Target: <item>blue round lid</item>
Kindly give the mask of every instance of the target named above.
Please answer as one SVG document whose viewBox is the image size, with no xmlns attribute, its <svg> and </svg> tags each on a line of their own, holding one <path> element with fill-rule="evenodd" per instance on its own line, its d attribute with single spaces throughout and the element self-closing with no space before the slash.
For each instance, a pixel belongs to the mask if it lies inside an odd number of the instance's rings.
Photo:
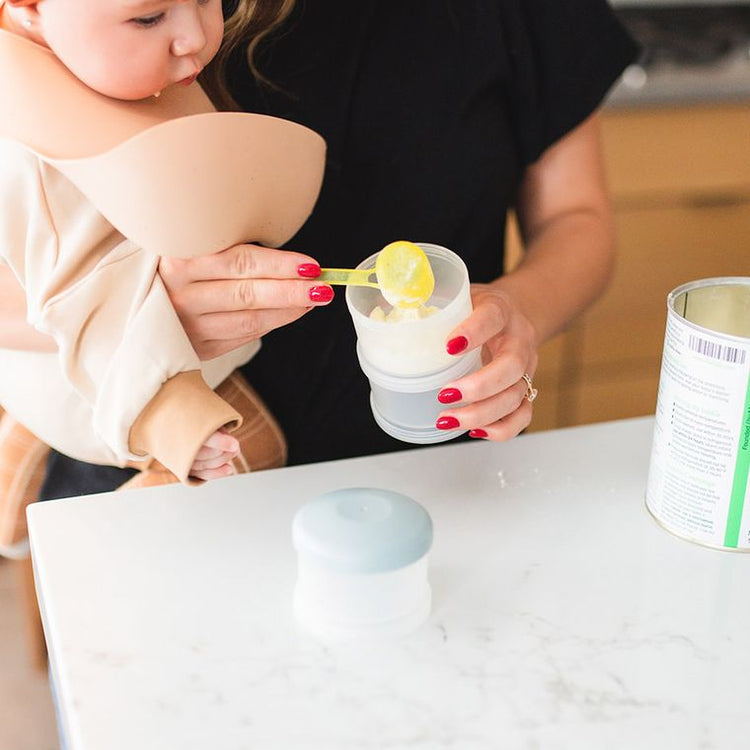
<svg viewBox="0 0 750 750">
<path fill-rule="evenodd" d="M 361 487 L 340 489 L 323 494 L 307 502 L 297 513 L 293 522 L 292 535 L 295 548 L 321 565 L 339 572 L 356 573 L 373 573 L 395 570 L 415 562 L 428 552 L 432 543 L 432 524 L 430 516 L 422 506 L 408 496 L 388 490 Z"/>
</svg>

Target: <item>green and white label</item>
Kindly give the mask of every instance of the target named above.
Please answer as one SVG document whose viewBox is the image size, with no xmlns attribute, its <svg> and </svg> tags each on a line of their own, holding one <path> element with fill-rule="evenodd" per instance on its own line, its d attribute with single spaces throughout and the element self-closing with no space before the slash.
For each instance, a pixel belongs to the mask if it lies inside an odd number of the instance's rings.
<svg viewBox="0 0 750 750">
<path fill-rule="evenodd" d="M 740 430 L 734 476 L 731 490 L 729 510 L 724 542 L 725 546 L 735 548 L 739 546 L 744 508 L 748 493 L 748 478 L 750 467 L 750 379 L 748 379 L 744 408 L 744 418 Z M 743 542 L 750 547 L 750 531 L 746 531 Z"/>
<path fill-rule="evenodd" d="M 750 549 L 750 519 L 748 495 L 748 474 L 750 467 L 750 341 L 715 334 L 688 323 L 670 309 L 668 315 L 647 492 L 647 505 L 657 519 L 675 534 L 715 547 Z"/>
</svg>

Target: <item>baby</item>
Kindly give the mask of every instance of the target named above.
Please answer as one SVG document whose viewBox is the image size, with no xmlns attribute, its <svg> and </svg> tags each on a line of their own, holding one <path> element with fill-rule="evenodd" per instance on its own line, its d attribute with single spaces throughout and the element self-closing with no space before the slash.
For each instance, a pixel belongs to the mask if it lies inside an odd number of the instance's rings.
<svg viewBox="0 0 750 750">
<path fill-rule="evenodd" d="M 254 468 L 253 451 L 261 451 L 263 466 L 283 463 L 285 447 L 279 427 L 249 386 L 233 370 L 257 352 L 257 343 L 201 364 L 186 336 L 157 273 L 159 254 L 188 256 L 213 252 L 247 241 L 278 247 L 291 237 L 310 214 L 320 186 L 325 151 L 321 137 L 295 124 L 256 115 L 217 112 L 195 79 L 221 47 L 224 24 L 220 0 L 0 0 L 0 68 L 4 89 L 0 103 L 0 261 L 13 271 L 25 293 L 29 323 L 55 340 L 56 353 L 0 349 L 0 406 L 33 434 L 61 452 L 87 462 L 142 467 L 156 461 L 183 482 L 226 475 L 241 466 Z M 230 432 L 243 422 L 252 421 L 252 434 L 243 446 Z M 262 2 L 240 1 L 237 16 L 248 20 Z"/>
</svg>

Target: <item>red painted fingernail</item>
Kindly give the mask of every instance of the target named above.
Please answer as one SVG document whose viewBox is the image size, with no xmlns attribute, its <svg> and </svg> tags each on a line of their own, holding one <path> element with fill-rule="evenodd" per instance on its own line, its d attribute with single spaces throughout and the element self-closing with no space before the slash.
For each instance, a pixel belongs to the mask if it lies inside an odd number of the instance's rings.
<svg viewBox="0 0 750 750">
<path fill-rule="evenodd" d="M 299 276 L 306 278 L 317 278 L 321 273 L 321 269 L 318 264 L 310 263 L 303 263 L 298 266 L 297 271 Z"/>
<path fill-rule="evenodd" d="M 439 402 L 446 404 L 453 403 L 461 401 L 463 397 L 461 391 L 455 388 L 445 388 L 439 392 L 437 397 Z"/>
<path fill-rule="evenodd" d="M 311 288 L 309 291 L 309 297 L 311 301 L 321 303 L 329 302 L 334 298 L 334 292 L 331 286 L 317 286 Z"/>
<path fill-rule="evenodd" d="M 447 342 L 446 347 L 448 354 L 453 355 L 457 354 L 465 350 L 468 345 L 468 339 L 463 336 L 459 336 L 451 339 Z"/>
<path fill-rule="evenodd" d="M 441 417 L 436 421 L 436 425 L 437 429 L 444 430 L 448 430 L 455 429 L 459 427 L 459 420 L 452 416 L 444 416 L 446 417 Z"/>
<path fill-rule="evenodd" d="M 468 432 L 470 437 L 475 438 L 487 438 L 488 434 L 485 430 L 481 429 L 473 429 Z"/>
</svg>

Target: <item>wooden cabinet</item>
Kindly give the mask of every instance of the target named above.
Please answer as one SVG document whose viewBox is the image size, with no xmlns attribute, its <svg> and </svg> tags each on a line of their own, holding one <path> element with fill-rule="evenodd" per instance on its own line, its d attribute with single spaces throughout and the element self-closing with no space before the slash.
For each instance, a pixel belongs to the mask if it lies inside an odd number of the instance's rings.
<svg viewBox="0 0 750 750">
<path fill-rule="evenodd" d="M 618 265 L 613 282 L 601 300 L 566 332 L 543 348 L 536 380 L 540 392 L 532 428 L 536 430 L 648 414 L 654 412 L 666 315 L 666 294 L 679 284 L 696 279 L 719 276 L 750 276 L 750 102 L 734 105 L 605 112 L 602 118 L 603 141 L 618 236 Z M 510 248 L 517 247 L 517 237 L 510 237 Z"/>
</svg>

